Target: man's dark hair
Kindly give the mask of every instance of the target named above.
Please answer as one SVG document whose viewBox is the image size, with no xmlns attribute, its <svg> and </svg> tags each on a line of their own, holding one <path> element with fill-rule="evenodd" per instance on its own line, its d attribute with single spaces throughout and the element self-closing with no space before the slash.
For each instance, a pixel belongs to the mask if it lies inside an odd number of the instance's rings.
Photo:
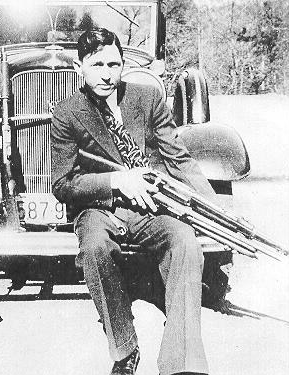
<svg viewBox="0 0 289 375">
<path fill-rule="evenodd" d="M 93 30 L 89 30 L 85 32 L 79 37 L 78 42 L 78 57 L 81 62 L 87 54 L 92 54 L 98 51 L 106 45 L 112 45 L 114 42 L 120 53 L 121 57 L 123 57 L 123 51 L 119 40 L 116 34 L 104 28 L 94 28 Z"/>
</svg>

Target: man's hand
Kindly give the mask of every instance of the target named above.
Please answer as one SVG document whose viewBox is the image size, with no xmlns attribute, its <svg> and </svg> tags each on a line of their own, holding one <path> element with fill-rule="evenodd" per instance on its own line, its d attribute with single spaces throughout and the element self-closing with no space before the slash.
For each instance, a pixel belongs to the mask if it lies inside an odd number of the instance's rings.
<svg viewBox="0 0 289 375">
<path fill-rule="evenodd" d="M 155 185 L 148 183 L 143 177 L 143 175 L 149 172 L 149 168 L 134 168 L 127 171 L 119 171 L 111 173 L 111 189 L 118 191 L 126 198 L 130 200 L 133 206 L 138 206 L 144 210 L 150 209 L 152 212 L 156 212 L 157 208 L 152 199 L 149 193 L 157 193 L 159 189 Z"/>
</svg>

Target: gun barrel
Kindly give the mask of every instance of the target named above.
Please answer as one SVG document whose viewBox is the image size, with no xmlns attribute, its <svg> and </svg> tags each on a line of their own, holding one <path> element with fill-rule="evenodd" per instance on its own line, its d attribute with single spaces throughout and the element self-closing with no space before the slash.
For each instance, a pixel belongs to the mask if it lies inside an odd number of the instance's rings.
<svg viewBox="0 0 289 375">
<path fill-rule="evenodd" d="M 255 230 L 255 227 L 251 223 L 244 219 L 236 216 L 212 204 L 206 200 L 194 194 L 192 198 L 192 206 L 197 206 L 196 209 L 203 213 L 206 217 L 214 217 L 215 220 L 222 223 L 236 232 L 241 232 L 246 238 L 255 240 L 275 249 L 279 252 L 288 255 L 288 253 L 286 250 L 263 234 Z"/>
<path fill-rule="evenodd" d="M 229 229 L 222 226 L 214 221 L 209 219 L 194 211 L 189 207 L 183 206 L 177 202 L 161 193 L 158 193 L 152 196 L 155 202 L 165 208 L 175 216 L 180 218 L 191 225 L 201 233 L 213 239 L 222 244 L 238 251 L 238 252 L 253 258 L 257 258 L 256 253 L 258 251 L 276 260 L 280 261 L 281 259 L 275 254 L 261 246 L 257 243 L 249 240 L 240 234 L 233 232 Z"/>
<path fill-rule="evenodd" d="M 161 190 L 164 194 L 185 205 L 193 207 L 192 209 L 204 216 L 214 221 L 236 233 L 240 233 L 250 240 L 255 240 L 272 248 L 284 255 L 288 255 L 287 251 L 275 242 L 259 232 L 255 230 L 254 225 L 242 218 L 238 217 L 232 213 L 227 211 L 206 199 L 186 185 L 178 181 L 175 182 L 172 178 L 166 176 L 158 172 L 153 172 L 157 176 L 161 175 L 163 182 Z M 267 251 L 264 248 L 259 246 L 259 247 L 263 252 Z"/>
<path fill-rule="evenodd" d="M 258 232 L 255 232 L 253 239 L 262 243 L 277 250 L 279 252 L 283 254 L 284 255 L 288 255 L 288 251 L 279 245 L 274 242 L 270 239 L 264 235 Z"/>
</svg>

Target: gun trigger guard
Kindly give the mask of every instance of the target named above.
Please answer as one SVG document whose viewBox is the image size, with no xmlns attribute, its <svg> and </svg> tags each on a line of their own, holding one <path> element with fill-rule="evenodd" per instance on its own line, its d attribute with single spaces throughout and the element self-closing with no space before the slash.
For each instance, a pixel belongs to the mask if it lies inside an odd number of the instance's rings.
<svg viewBox="0 0 289 375">
<path fill-rule="evenodd" d="M 156 177 L 154 184 L 153 182 L 153 186 L 159 187 L 158 186 L 161 182 L 162 181 L 160 177 Z"/>
</svg>

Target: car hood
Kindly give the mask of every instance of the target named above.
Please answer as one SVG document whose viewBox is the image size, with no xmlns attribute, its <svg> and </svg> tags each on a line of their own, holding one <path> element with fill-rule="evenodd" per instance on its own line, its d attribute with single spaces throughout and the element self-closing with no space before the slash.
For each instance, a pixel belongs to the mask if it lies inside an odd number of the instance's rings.
<svg viewBox="0 0 289 375">
<path fill-rule="evenodd" d="M 60 69 L 68 69 L 73 67 L 73 60 L 77 58 L 77 53 L 76 44 L 72 43 L 59 43 L 55 44 L 45 43 L 36 44 L 26 44 L 6 46 L 4 48 L 10 68 L 13 74 L 30 69 L 49 69 L 53 70 Z M 124 53 L 125 67 L 131 68 L 132 67 L 148 67 L 155 58 L 146 52 L 140 49 L 131 47 L 123 46 Z"/>
</svg>

